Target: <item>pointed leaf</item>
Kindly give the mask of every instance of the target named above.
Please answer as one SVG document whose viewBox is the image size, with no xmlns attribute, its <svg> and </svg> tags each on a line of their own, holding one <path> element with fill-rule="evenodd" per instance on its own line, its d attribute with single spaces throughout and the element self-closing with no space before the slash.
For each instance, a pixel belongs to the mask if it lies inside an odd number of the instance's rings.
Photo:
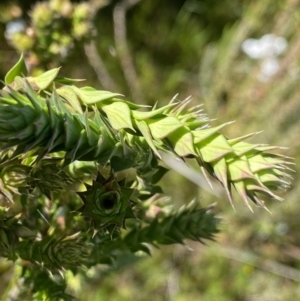
<svg viewBox="0 0 300 301">
<path fill-rule="evenodd" d="M 68 149 L 72 148 L 78 139 L 78 133 L 80 133 L 82 129 L 74 120 L 73 116 L 71 115 L 66 114 L 65 117 L 64 127 L 65 129 L 65 145 L 66 149 Z"/>
<path fill-rule="evenodd" d="M 232 146 L 239 142 L 240 142 L 251 137 L 260 133 L 262 132 L 253 132 L 255 133 L 251 133 L 237 138 L 231 139 L 228 140 L 228 143 Z"/>
<path fill-rule="evenodd" d="M 247 153 L 254 149 L 255 149 L 261 145 L 259 144 L 251 144 L 244 142 L 239 142 L 233 145 L 235 146 L 232 147 L 234 151 L 237 156 L 242 156 Z"/>
<path fill-rule="evenodd" d="M 161 114 L 165 112 L 164 111 L 170 107 L 176 105 L 174 104 L 169 104 L 165 106 L 158 109 L 146 112 L 136 111 L 132 111 L 133 118 L 137 119 L 138 120 L 143 120 L 148 119 Z"/>
<path fill-rule="evenodd" d="M 158 119 L 150 119 L 146 121 L 150 129 L 152 136 L 156 139 L 161 139 L 166 137 L 173 132 L 179 128 L 183 126 L 183 124 L 175 117 L 169 116 L 171 117 L 166 117 Z"/>
<path fill-rule="evenodd" d="M 115 97 L 109 100 L 112 102 L 122 102 L 126 103 L 131 110 L 136 110 L 142 108 L 148 108 L 152 106 L 147 105 L 142 105 L 130 102 L 131 101 L 124 100 L 119 98 L 115 98 Z"/>
<path fill-rule="evenodd" d="M 178 129 L 169 135 L 168 138 L 174 148 L 175 151 L 179 156 L 184 157 L 189 155 L 193 155 L 197 156 L 197 155 L 194 149 L 193 138 L 191 131 L 187 128 L 183 127 Z"/>
<path fill-rule="evenodd" d="M 226 123 L 216 127 L 208 128 L 210 129 L 197 130 L 192 132 L 194 137 L 194 142 L 197 143 L 198 143 L 213 135 L 218 132 L 221 128 L 225 127 L 225 126 L 230 124 L 234 122 L 228 122 Z"/>
<path fill-rule="evenodd" d="M 24 59 L 24 57 L 22 53 L 21 56 L 17 63 L 9 70 L 5 77 L 5 84 L 7 85 L 11 84 L 14 80 L 16 76 L 27 76 L 28 73 Z"/>
<path fill-rule="evenodd" d="M 185 124 L 190 130 L 194 130 L 205 125 L 206 123 L 207 125 L 207 121 L 201 120 L 196 120 L 194 121 L 189 122 L 185 122 Z"/>
<path fill-rule="evenodd" d="M 133 130 L 134 131 L 135 131 L 132 125 L 130 110 L 126 103 L 120 102 L 115 102 L 111 104 L 103 106 L 102 110 L 106 113 L 110 123 L 113 128 L 117 130 L 128 128 Z"/>
<path fill-rule="evenodd" d="M 116 96 L 120 96 L 122 95 L 118 93 L 114 93 L 107 91 L 103 91 L 92 89 L 91 89 L 88 87 L 78 88 L 74 86 L 72 86 L 72 88 L 76 93 L 83 103 L 88 105 L 95 104 L 102 101 L 110 99 Z"/>
<path fill-rule="evenodd" d="M 39 90 L 43 90 L 45 89 L 53 82 L 57 75 L 60 69 L 61 68 L 55 68 L 46 72 L 39 76 L 35 77 L 29 77 L 27 78 L 28 82 L 32 85 L 34 89 L 38 88 Z"/>
<path fill-rule="evenodd" d="M 233 150 L 228 143 L 226 139 L 223 135 L 219 134 L 214 134 L 214 135 L 199 143 L 195 146 L 199 151 L 200 152 L 202 157 L 205 162 L 211 162 L 215 160 L 218 160 L 228 154 L 233 152 Z"/>
<path fill-rule="evenodd" d="M 136 119 L 136 124 L 138 128 L 149 145 L 156 155 L 160 158 L 160 156 L 153 142 L 153 138 L 152 138 L 150 130 L 146 122 L 142 120 L 141 121 L 137 120 Z"/>
<path fill-rule="evenodd" d="M 266 187 L 256 183 L 251 180 L 247 180 L 249 179 L 243 181 L 245 186 L 248 191 L 254 191 L 259 192 L 273 198 L 278 200 L 280 201 L 284 200 L 282 198 L 278 196 L 273 193 Z"/>
<path fill-rule="evenodd" d="M 87 153 L 91 150 L 87 147 L 83 147 L 85 146 L 88 144 L 87 141 L 86 133 L 85 129 L 82 129 L 80 133 L 76 135 L 76 143 L 73 147 L 71 151 L 70 151 L 67 156 L 69 159 L 70 157 L 72 162 L 76 160 L 74 159 L 79 159 L 80 155 L 84 155 L 82 154 Z M 81 148 L 83 148 L 84 152 L 84 153 L 79 155 L 77 151 Z"/>
<path fill-rule="evenodd" d="M 239 195 L 241 196 L 245 203 L 247 205 L 251 212 L 253 212 L 253 210 L 249 203 L 248 199 L 248 195 L 245 185 L 243 181 L 237 181 L 239 182 L 235 182 L 234 185 Z"/>
<path fill-rule="evenodd" d="M 252 179 L 254 179 L 255 178 L 249 166 L 248 161 L 242 158 L 233 161 L 230 163 L 228 163 L 228 169 L 231 181 L 238 181 L 249 178 Z"/>
<path fill-rule="evenodd" d="M 88 142 L 90 146 L 95 145 L 97 144 L 99 137 L 100 130 L 99 129 L 95 123 L 90 119 L 88 117 L 88 113 L 86 110 L 84 114 L 83 113 L 84 119 L 84 123 L 87 134 Z"/>
<path fill-rule="evenodd" d="M 271 163 L 261 155 L 257 155 L 248 159 L 250 167 L 252 172 L 255 173 L 262 170 L 266 169 L 275 168 L 275 165 Z"/>
<path fill-rule="evenodd" d="M 223 185 L 225 189 L 226 193 L 233 208 L 234 208 L 234 206 L 231 193 L 229 189 L 228 182 L 228 170 L 226 162 L 224 158 L 223 158 L 220 160 L 212 163 L 215 175 L 216 175 L 219 180 Z"/>
<path fill-rule="evenodd" d="M 279 186 L 282 184 L 288 186 L 290 185 L 290 183 L 286 181 L 282 180 L 282 178 L 283 174 L 278 170 L 263 170 L 257 173 L 261 182 L 265 184 L 269 184 L 270 182 L 278 186 Z"/>
<path fill-rule="evenodd" d="M 66 100 L 75 111 L 81 114 L 83 113 L 80 102 L 79 101 L 77 95 L 74 91 L 74 89 L 69 86 L 64 86 L 56 90 L 57 94 L 58 94 Z"/>
<path fill-rule="evenodd" d="M 68 85 L 73 84 L 77 82 L 85 81 L 85 79 L 75 79 L 69 78 L 58 76 L 57 76 L 54 81 L 59 83 L 61 84 Z"/>
</svg>

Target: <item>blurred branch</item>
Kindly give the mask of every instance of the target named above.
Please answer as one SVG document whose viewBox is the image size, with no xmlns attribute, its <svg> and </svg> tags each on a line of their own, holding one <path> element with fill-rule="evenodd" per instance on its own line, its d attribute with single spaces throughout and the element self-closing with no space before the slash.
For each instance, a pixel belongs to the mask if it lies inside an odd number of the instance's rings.
<svg viewBox="0 0 300 301">
<path fill-rule="evenodd" d="M 203 189 L 207 191 L 215 196 L 219 198 L 224 198 L 224 191 L 222 188 L 210 186 L 205 178 L 205 177 L 195 170 L 187 165 L 184 161 L 178 159 L 164 152 L 159 152 L 163 161 L 171 168 Z"/>
<path fill-rule="evenodd" d="M 248 112 L 254 112 L 262 121 L 265 117 L 265 112 L 272 112 L 280 106 L 280 111 L 277 118 L 271 118 L 269 121 L 268 127 L 273 130 L 269 132 L 269 137 L 276 137 L 281 130 L 282 124 L 285 120 L 291 119 L 292 114 L 297 110 L 299 102 L 299 98 L 297 86 L 298 86 L 298 77 L 291 75 L 293 67 L 299 56 L 300 52 L 300 37 L 297 32 L 289 44 L 289 50 L 281 60 L 278 70 L 267 83 L 255 82 L 250 86 L 250 90 L 247 94 L 252 96 L 251 103 L 249 103 L 250 108 L 247 109 Z M 257 123 L 257 119 L 254 120 L 253 113 L 245 115 L 244 122 L 251 123 L 254 129 Z M 254 108 L 264 98 L 264 110 L 257 113 Z M 282 99 L 286 99 L 283 103 Z M 286 132 L 285 133 L 285 137 L 287 137 Z"/>
<path fill-rule="evenodd" d="M 295 245 L 290 245 L 289 247 L 288 245 L 284 251 L 284 253 L 291 257 L 297 259 L 295 260 L 300 260 L 300 247 L 294 246 Z"/>
<path fill-rule="evenodd" d="M 116 86 L 113 80 L 110 76 L 106 68 L 104 63 L 101 58 L 100 54 L 98 53 L 96 45 L 94 41 L 92 41 L 88 44 L 84 45 L 85 52 L 90 64 L 94 70 L 98 78 L 98 79 L 104 88 L 104 89 L 112 91 L 116 91 Z"/>
<path fill-rule="evenodd" d="M 265 259 L 249 251 L 240 250 L 235 248 L 222 246 L 221 248 L 218 248 L 219 252 L 218 253 L 223 256 L 237 261 L 252 265 L 258 268 L 277 275 L 286 278 L 299 282 L 300 282 L 300 272 L 298 269 L 279 263 L 276 261 L 268 259 Z"/>
<path fill-rule="evenodd" d="M 278 80 L 284 76 L 287 71 L 288 67 L 299 57 L 300 49 L 300 37 L 299 35 L 295 35 L 295 38 L 294 43 L 291 47 L 289 52 L 287 54 L 282 60 L 280 67 L 276 74 L 274 75 L 273 80 Z"/>
<path fill-rule="evenodd" d="M 269 8 L 270 0 L 263 1 L 253 1 L 245 10 L 243 18 L 238 22 L 224 32 L 215 51 L 214 48 L 210 51 L 214 51 L 213 56 L 210 52 L 205 54 L 210 56 L 211 65 L 207 65 L 207 63 L 201 63 L 199 76 L 201 91 L 208 91 L 208 94 L 204 96 L 209 100 L 206 105 L 208 113 L 211 115 L 218 110 L 218 99 L 220 99 L 220 95 L 228 90 L 231 82 L 229 76 L 233 63 L 240 51 L 240 47 L 242 43 L 247 37 L 261 26 L 260 20 L 264 14 Z M 203 86 L 202 82 L 204 83 L 211 80 L 212 86 L 209 90 Z M 206 74 L 211 75 L 210 79 L 206 78 Z M 202 60 L 206 60 L 205 56 Z M 209 69 L 213 69 L 212 73 Z M 217 78 L 219 80 L 212 80 Z"/>
<path fill-rule="evenodd" d="M 298 21 L 293 15 L 294 11 L 296 11 L 299 6 L 299 0 L 289 0 L 291 1 L 282 2 L 283 6 L 282 10 L 279 11 L 277 19 L 275 16 L 274 22 L 274 26 L 273 31 L 276 35 L 281 36 L 287 36 L 294 33 L 295 27 L 295 26 Z"/>
<path fill-rule="evenodd" d="M 130 9 L 133 6 L 137 4 L 141 0 L 123 0 L 116 5 L 113 11 L 114 31 L 115 41 L 117 52 L 119 56 L 121 65 L 124 73 L 125 78 L 130 89 L 134 101 L 141 103 L 145 103 L 138 78 L 126 39 L 126 11 Z"/>
<path fill-rule="evenodd" d="M 277 92 L 274 88 L 274 84 L 279 85 L 282 81 L 284 85 L 283 89 L 290 89 L 290 87 L 282 80 L 288 71 L 290 67 L 295 61 L 299 57 L 300 51 L 300 36 L 297 34 L 295 34 L 288 52 L 283 58 L 280 63 L 279 69 L 278 70 L 267 84 L 263 85 L 260 82 L 259 85 L 262 86 L 259 90 L 257 85 L 253 86 L 253 90 L 252 95 L 255 95 L 255 98 L 251 101 L 257 102 L 265 98 L 271 94 L 274 90 Z M 277 101 L 276 99 L 269 104 L 273 107 L 269 108 L 272 110 L 277 107 L 281 101 L 281 97 L 277 97 Z M 260 91 L 255 94 L 254 91 Z M 291 84 L 291 80 L 289 83 Z"/>
</svg>

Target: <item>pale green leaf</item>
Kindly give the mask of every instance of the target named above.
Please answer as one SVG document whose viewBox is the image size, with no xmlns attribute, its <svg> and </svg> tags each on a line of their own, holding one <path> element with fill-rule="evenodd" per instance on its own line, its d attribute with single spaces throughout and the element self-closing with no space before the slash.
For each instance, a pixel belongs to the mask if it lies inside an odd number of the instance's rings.
<svg viewBox="0 0 300 301">
<path fill-rule="evenodd" d="M 233 149 L 235 154 L 238 156 L 242 156 L 247 153 L 261 145 L 259 144 L 250 144 L 242 141 L 237 143 L 232 146 Z"/>
<path fill-rule="evenodd" d="M 150 119 L 146 121 L 150 129 L 152 136 L 156 139 L 161 139 L 166 137 L 173 132 L 179 128 L 183 126 L 183 124 L 175 117 L 169 116 L 171 117 L 166 117 L 158 119 Z"/>
<path fill-rule="evenodd" d="M 251 133 L 237 138 L 231 139 L 228 140 L 228 143 L 232 146 L 239 142 L 249 138 L 262 132 L 253 132 L 255 133 Z"/>
<path fill-rule="evenodd" d="M 117 130 L 128 128 L 133 130 L 134 131 L 135 131 L 132 125 L 131 117 L 130 112 L 131 112 L 129 108 L 126 103 L 120 102 L 115 102 L 111 104 L 103 106 L 102 110 L 106 113 L 110 123 L 113 128 Z"/>
<path fill-rule="evenodd" d="M 215 134 L 206 139 L 201 142 L 196 144 L 196 148 L 198 149 L 201 154 L 202 157 L 205 162 L 210 162 L 221 159 L 222 158 L 228 154 L 233 152 L 233 150 L 228 143 L 226 139 L 223 135 L 219 134 Z"/>
<path fill-rule="evenodd" d="M 110 99 L 117 96 L 121 96 L 121 94 L 117 93 L 113 93 L 108 91 L 104 91 L 91 89 L 89 87 L 77 88 L 76 86 L 72 86 L 72 88 L 76 93 L 83 103 L 88 105 L 95 104 L 102 101 Z"/>
<path fill-rule="evenodd" d="M 160 158 L 160 156 L 153 142 L 153 137 L 152 139 L 151 133 L 148 126 L 146 122 L 142 120 L 141 121 L 137 120 L 136 119 L 136 124 L 138 128 L 149 145 L 156 155 Z"/>
<path fill-rule="evenodd" d="M 271 192 L 267 187 L 263 186 L 262 186 L 257 182 L 252 180 L 246 179 L 248 180 L 243 180 L 245 186 L 248 192 L 249 191 L 253 191 L 258 192 L 273 198 L 278 200 L 281 201 L 284 199 L 280 197 Z"/>
<path fill-rule="evenodd" d="M 174 148 L 174 149 L 178 156 L 184 157 L 189 155 L 193 155 L 197 156 L 197 155 L 194 149 L 193 138 L 192 134 L 188 128 L 184 127 L 178 129 L 169 135 L 168 134 L 168 139 L 171 143 Z"/>
<path fill-rule="evenodd" d="M 69 78 L 58 76 L 57 76 L 54 81 L 59 83 L 61 84 L 68 85 L 73 84 L 77 82 L 85 81 L 85 79 L 75 79 Z"/>
<path fill-rule="evenodd" d="M 25 90 L 27 85 L 29 84 L 26 82 L 26 78 L 18 76 L 16 76 L 13 83 L 12 83 L 11 87 L 16 91 Z"/>
<path fill-rule="evenodd" d="M 290 183 L 286 181 L 285 181 L 281 178 L 284 176 L 283 172 L 282 172 L 278 170 L 263 170 L 257 173 L 257 174 L 261 182 L 265 184 L 272 183 L 279 186 L 282 184 L 288 186 L 290 185 Z"/>
<path fill-rule="evenodd" d="M 290 164 L 294 165 L 294 163 L 286 160 L 285 156 L 281 156 L 277 154 L 277 155 L 266 154 L 262 153 L 264 160 L 266 160 L 268 163 L 276 165 L 281 165 Z"/>
<path fill-rule="evenodd" d="M 169 104 L 165 106 L 158 109 L 146 112 L 136 111 L 132 111 L 132 115 L 134 119 L 141 120 L 143 120 L 148 119 L 161 114 L 165 112 L 164 111 L 170 107 L 176 105 L 174 104 Z"/>
<path fill-rule="evenodd" d="M 253 211 L 253 210 L 249 203 L 248 199 L 248 195 L 247 190 L 245 186 L 245 183 L 242 181 L 237 181 L 239 182 L 235 182 L 234 185 L 239 195 L 241 196 L 245 203 L 251 211 L 252 213 Z"/>
<path fill-rule="evenodd" d="M 251 170 L 249 165 L 247 159 L 243 158 L 239 159 L 235 159 L 231 161 L 233 162 L 226 163 L 228 164 L 228 169 L 231 181 L 238 181 L 249 178 L 251 179 L 255 179 L 254 175 Z"/>
<path fill-rule="evenodd" d="M 44 90 L 45 89 L 53 82 L 57 75 L 60 69 L 61 68 L 55 68 L 46 72 L 39 76 L 35 77 L 29 77 L 27 78 L 28 82 L 32 85 L 34 89 Z"/>
<path fill-rule="evenodd" d="M 271 151 L 280 149 L 280 147 L 276 146 L 267 145 L 263 145 L 258 147 L 257 146 L 257 150 L 263 152 Z"/>
<path fill-rule="evenodd" d="M 257 155 L 252 157 L 248 159 L 251 170 L 253 173 L 266 169 L 275 168 L 275 165 L 271 163 L 265 158 L 260 154 Z"/>
<path fill-rule="evenodd" d="M 226 162 L 227 161 L 223 158 L 219 160 L 212 163 L 213 168 L 216 176 L 223 185 L 225 189 L 226 193 L 233 208 L 234 208 L 234 206 L 231 193 L 229 189 L 228 182 L 228 170 Z"/>
<path fill-rule="evenodd" d="M 74 91 L 70 86 L 64 86 L 56 90 L 57 94 L 58 94 L 66 100 L 73 109 L 77 112 L 81 114 L 83 113 L 80 102 L 79 101 L 77 95 Z"/>
<path fill-rule="evenodd" d="M 82 129 L 80 125 L 76 122 L 74 121 L 74 117 L 71 115 L 66 114 L 65 117 L 64 127 L 65 129 L 65 145 L 66 149 L 68 149 L 72 148 L 78 139 L 78 134 Z"/>
<path fill-rule="evenodd" d="M 198 130 L 192 131 L 194 138 L 194 142 L 197 143 L 198 143 L 213 135 L 219 131 L 219 130 L 227 125 L 231 124 L 233 122 L 228 122 L 219 126 L 206 129 L 200 130 Z"/>
</svg>

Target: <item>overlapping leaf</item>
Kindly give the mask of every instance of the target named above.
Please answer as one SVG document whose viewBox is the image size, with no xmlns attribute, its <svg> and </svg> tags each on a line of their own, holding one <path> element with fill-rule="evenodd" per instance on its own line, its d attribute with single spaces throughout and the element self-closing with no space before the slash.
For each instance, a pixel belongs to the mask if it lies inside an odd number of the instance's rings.
<svg viewBox="0 0 300 301">
<path fill-rule="evenodd" d="M 196 159 L 205 175 L 209 174 L 219 180 L 225 188 L 231 201 L 231 187 L 235 187 L 243 199 L 249 198 L 259 204 L 264 204 L 259 201 L 257 194 L 262 192 L 271 197 L 279 199 L 272 191 L 279 187 L 288 187 L 289 182 L 285 180 L 288 160 L 270 152 L 276 148 L 257 144 L 251 144 L 243 141 L 251 135 L 233 139 L 228 139 L 218 131 L 229 123 L 214 127 L 209 127 L 208 120 L 199 107 L 187 109 L 188 100 L 181 103 L 171 103 L 164 107 L 146 111 L 140 111 L 139 107 L 118 98 L 119 94 L 106 91 L 99 91 L 90 87 L 78 88 L 73 85 L 63 85 L 57 88 L 51 84 L 55 79 L 59 69 L 53 69 L 36 78 L 25 78 L 17 91 L 13 89 L 14 81 L 1 92 L 0 105 L 0 140 L 3 148 L 17 147 L 15 154 L 25 153 L 34 148 L 39 155 L 38 160 L 49 152 L 58 151 L 65 151 L 65 165 L 75 160 L 95 160 L 105 165 L 118 160 L 118 170 L 134 167 L 138 170 L 145 168 L 145 162 L 151 167 L 150 158 L 141 164 L 141 151 L 148 155 L 152 152 L 160 159 L 158 150 L 170 152 L 182 158 L 191 157 Z M 249 180 L 256 185 L 248 185 Z M 135 135 L 140 139 L 132 139 Z M 35 86 L 40 90 L 35 92 Z M 141 136 L 146 143 L 142 141 Z"/>
</svg>

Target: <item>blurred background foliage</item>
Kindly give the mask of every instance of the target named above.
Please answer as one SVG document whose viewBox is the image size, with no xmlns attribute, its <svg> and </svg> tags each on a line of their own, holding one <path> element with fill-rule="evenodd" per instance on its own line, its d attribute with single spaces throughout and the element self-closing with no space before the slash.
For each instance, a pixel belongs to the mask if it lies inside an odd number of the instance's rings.
<svg viewBox="0 0 300 301">
<path fill-rule="evenodd" d="M 187 242 L 187 246 L 165 247 L 161 250 L 153 250 L 153 257 L 143 257 L 133 265 L 132 258 L 126 258 L 112 271 L 99 267 L 87 272 L 87 280 L 69 275 L 70 293 L 82 300 L 147 300 L 268 301 L 295 300 L 295 296 L 300 295 L 300 247 L 298 198 L 300 194 L 300 187 L 297 183 L 299 171 L 300 147 L 299 133 L 300 93 L 298 86 L 300 74 L 300 0 L 242 0 L 219 1 L 213 0 L 122 0 L 91 0 L 83 4 L 52 0 L 41 5 L 34 1 L 6 1 L 0 3 L 0 75 L 1 79 L 19 57 L 19 51 L 24 51 L 33 75 L 51 67 L 62 66 L 62 75 L 74 78 L 86 78 L 89 85 L 121 93 L 139 103 L 153 104 L 158 101 L 160 105 L 166 104 L 177 92 L 181 100 L 192 94 L 194 104 L 203 103 L 205 110 L 211 118 L 218 118 L 218 124 L 232 120 L 237 122 L 224 130 L 227 136 L 234 137 L 255 131 L 264 131 L 251 140 L 289 147 L 281 153 L 295 158 L 294 184 L 290 190 L 282 193 L 285 202 L 268 202 L 269 213 L 258 207 L 253 214 L 240 202 L 236 207 L 236 213 L 229 204 L 223 192 L 212 195 L 176 172 L 168 173 L 162 182 L 165 192 L 171 195 L 176 204 L 186 203 L 196 196 L 204 206 L 217 201 L 217 210 L 223 220 L 222 229 L 215 242 L 209 242 L 207 246 Z M 0 260 L 0 290 L 3 300 L 13 300 L 13 292 L 6 287 L 14 281 L 14 270 L 8 262 Z M 29 16 L 35 21 L 31 25 Z"/>
</svg>

